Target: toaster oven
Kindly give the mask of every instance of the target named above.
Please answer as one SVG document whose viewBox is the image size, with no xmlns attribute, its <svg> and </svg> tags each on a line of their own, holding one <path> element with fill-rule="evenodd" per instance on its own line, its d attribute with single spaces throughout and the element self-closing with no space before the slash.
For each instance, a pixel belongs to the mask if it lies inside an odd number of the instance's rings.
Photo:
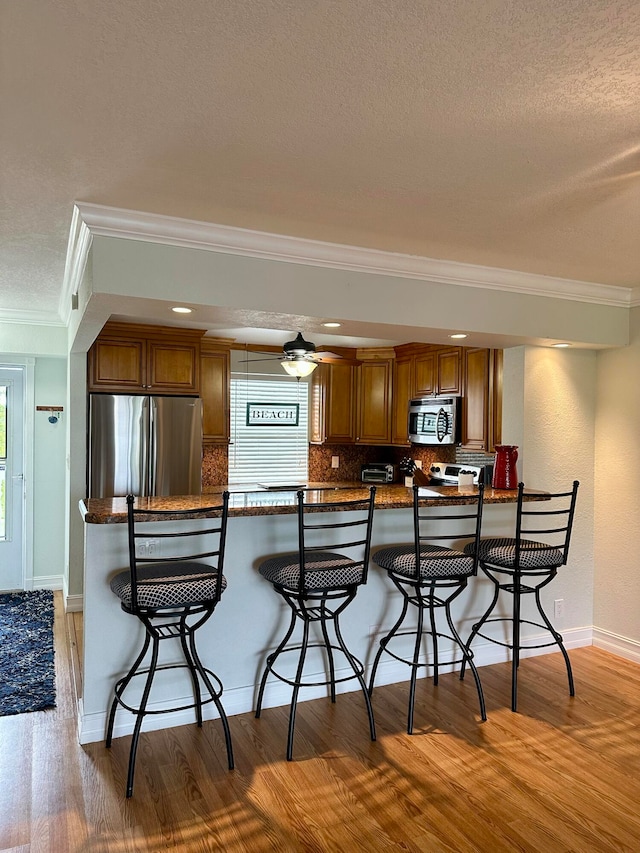
<svg viewBox="0 0 640 853">
<path fill-rule="evenodd" d="M 361 466 L 361 478 L 362 482 L 373 483 L 392 483 L 394 480 L 394 465 L 390 463 L 368 463 Z"/>
</svg>

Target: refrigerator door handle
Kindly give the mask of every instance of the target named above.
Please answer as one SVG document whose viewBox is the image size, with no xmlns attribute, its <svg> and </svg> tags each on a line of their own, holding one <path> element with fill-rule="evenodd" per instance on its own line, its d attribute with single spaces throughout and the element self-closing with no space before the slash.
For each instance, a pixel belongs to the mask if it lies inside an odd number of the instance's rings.
<svg viewBox="0 0 640 853">
<path fill-rule="evenodd" d="M 146 494 L 153 497 L 156 493 L 157 448 L 156 433 L 157 425 L 156 404 L 151 396 L 147 400 L 148 412 L 147 410 L 146 449 L 145 447 L 147 464 L 146 465 Z"/>
</svg>

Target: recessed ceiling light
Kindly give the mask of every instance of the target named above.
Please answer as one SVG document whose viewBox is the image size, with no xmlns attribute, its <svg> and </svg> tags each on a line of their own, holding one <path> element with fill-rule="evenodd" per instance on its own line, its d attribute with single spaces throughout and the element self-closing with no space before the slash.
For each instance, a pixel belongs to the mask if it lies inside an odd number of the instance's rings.
<svg viewBox="0 0 640 853">
<path fill-rule="evenodd" d="M 342 325 L 341 324 L 337 322 L 326 322 L 322 324 L 324 327 L 331 328 L 338 328 Z"/>
<path fill-rule="evenodd" d="M 458 333 L 454 334 L 451 334 L 449 337 L 452 339 L 463 339 L 467 337 L 467 334 L 463 333 Z"/>
<path fill-rule="evenodd" d="M 564 342 L 559 342 L 561 343 L 556 343 L 552 345 L 552 347 L 557 348 L 567 348 L 571 346 L 571 344 Z"/>
<path fill-rule="evenodd" d="M 176 313 L 183 314 L 187 314 L 192 313 L 192 309 L 187 307 L 181 306 L 176 306 L 171 308 L 171 310 Z"/>
</svg>

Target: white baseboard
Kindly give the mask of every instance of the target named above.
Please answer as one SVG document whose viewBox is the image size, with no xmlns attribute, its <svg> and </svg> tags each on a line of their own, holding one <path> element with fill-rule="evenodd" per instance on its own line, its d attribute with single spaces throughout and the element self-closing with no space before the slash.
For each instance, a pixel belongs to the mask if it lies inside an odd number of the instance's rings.
<svg viewBox="0 0 640 853">
<path fill-rule="evenodd" d="M 640 643 L 605 630 L 594 627 L 593 632 L 593 645 L 608 652 L 636 663 L 640 664 Z"/>
<path fill-rule="evenodd" d="M 32 579 L 32 589 L 40 589 L 63 590 L 63 577 L 59 574 L 54 576 L 34 576 Z"/>
<path fill-rule="evenodd" d="M 82 612 L 84 608 L 84 598 L 83 594 L 70 594 L 68 590 L 67 578 L 66 574 L 63 578 L 63 583 L 62 587 L 63 593 L 63 599 L 65 612 Z"/>
<path fill-rule="evenodd" d="M 84 599 L 82 594 L 68 595 L 68 594 L 64 596 L 64 602 L 65 612 L 82 612 L 83 610 Z"/>
<path fill-rule="evenodd" d="M 232 716 L 254 711 L 257 694 L 257 684 L 224 690 L 222 699 L 226 714 Z M 85 715 L 79 702 L 79 742 L 83 744 L 104 740 L 107 708 L 104 712 Z M 151 715 L 146 718 L 142 730 L 148 731 L 195 723 L 195 712 L 191 709 L 182 711 Z M 382 658 L 377 672 L 376 686 L 408 681 L 409 669 L 407 665 L 390 657 Z M 473 646 L 475 664 L 480 667 L 510 660 L 508 649 L 493 643 L 485 642 Z M 291 699 L 291 688 L 285 683 L 275 680 L 268 682 L 263 702 L 263 709 L 288 705 Z M 592 645 L 592 628 L 577 628 L 562 632 L 566 649 Z M 113 736 L 117 738 L 132 734 L 134 721 L 133 715 L 120 708 L 116 717 Z M 327 696 L 327 688 L 320 686 L 310 687 L 300 690 L 299 701 L 306 701 Z M 522 649 L 521 658 L 552 653 L 558 648 L 547 646 L 539 649 Z M 360 689 L 357 680 L 353 680 L 336 684 L 336 692 L 350 692 Z M 203 719 L 209 720 L 218 718 L 214 704 L 210 703 L 203 708 Z M 164 703 L 150 703 L 149 710 L 160 711 L 168 705 Z M 527 642 L 545 642 L 549 635 L 541 635 L 540 639 L 528 637 Z M 189 696 L 173 701 L 175 705 L 186 704 L 191 700 Z M 340 669 L 335 672 L 338 679 L 349 674 L 349 670 Z M 441 673 L 449 672 L 455 667 L 441 667 Z M 418 677 L 427 677 L 426 667 Z M 365 682 L 369 681 L 366 673 Z"/>
</svg>

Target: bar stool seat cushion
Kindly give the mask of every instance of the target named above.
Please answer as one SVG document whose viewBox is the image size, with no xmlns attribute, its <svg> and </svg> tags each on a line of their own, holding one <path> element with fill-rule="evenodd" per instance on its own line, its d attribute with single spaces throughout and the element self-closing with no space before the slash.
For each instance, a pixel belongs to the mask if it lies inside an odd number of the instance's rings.
<svg viewBox="0 0 640 853">
<path fill-rule="evenodd" d="M 472 575 L 474 571 L 474 562 L 472 557 L 460 551 L 441 546 L 430 544 L 423 544 L 420 549 L 420 579 L 433 579 L 451 577 L 462 577 Z M 415 546 L 410 544 L 383 549 L 376 552 L 372 558 L 375 563 L 382 568 L 397 575 L 410 578 L 416 578 L 415 563 Z"/>
<path fill-rule="evenodd" d="M 139 606 L 146 608 L 161 608 L 193 605 L 217 599 L 217 579 L 211 566 L 205 563 L 193 561 L 175 561 L 165 563 L 159 562 L 138 567 L 138 578 L 137 593 Z M 131 606 L 131 577 L 130 570 L 119 572 L 111 581 L 110 587 L 114 594 L 127 606 Z M 226 588 L 227 582 L 223 574 L 222 581 L 222 592 Z"/>
<path fill-rule="evenodd" d="M 310 590 L 340 589 L 362 583 L 364 574 L 362 562 L 356 562 L 339 553 L 318 551 L 309 555 L 305 562 L 305 589 Z M 267 559 L 259 567 L 259 572 L 265 579 L 278 586 L 297 591 L 300 585 L 300 566 L 299 551 Z"/>
<path fill-rule="evenodd" d="M 563 552 L 557 548 L 532 540 L 522 539 L 520 543 L 520 567 L 524 570 L 530 569 L 535 570 L 557 568 L 564 563 Z M 479 558 L 481 562 L 505 568 L 514 568 L 516 552 L 516 538 L 499 537 L 501 538 L 489 538 L 481 540 L 479 548 Z M 474 549 L 474 543 L 470 543 L 464 549 L 466 553 L 472 554 Z"/>
</svg>

